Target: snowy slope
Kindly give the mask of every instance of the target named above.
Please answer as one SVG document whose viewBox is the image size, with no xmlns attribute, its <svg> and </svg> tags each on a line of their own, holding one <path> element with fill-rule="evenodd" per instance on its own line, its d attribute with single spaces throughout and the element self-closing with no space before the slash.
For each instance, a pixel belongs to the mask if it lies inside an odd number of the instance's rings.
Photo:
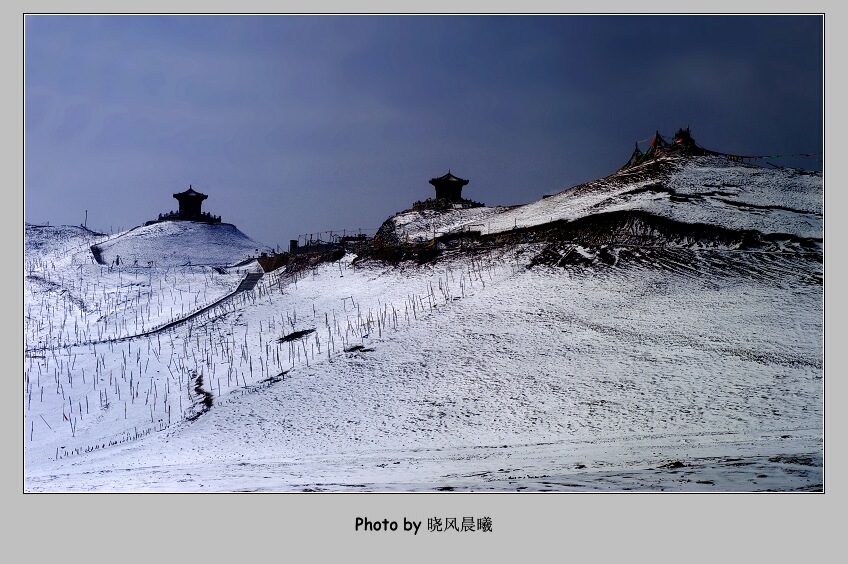
<svg viewBox="0 0 848 564">
<path fill-rule="evenodd" d="M 700 222 L 729 233 L 751 229 L 821 239 L 821 177 L 736 166 L 700 159 L 657 163 L 653 168 L 618 174 L 512 210 L 486 208 L 391 218 L 411 235 L 478 224 L 507 233 L 519 224 L 570 218 L 587 230 L 608 228 L 607 212 L 624 212 L 648 222 L 674 221 L 675 241 L 620 246 L 572 245 L 553 261 L 542 260 L 557 242 L 517 240 L 444 255 L 426 264 L 355 261 L 352 255 L 296 273 L 279 270 L 264 276 L 253 290 L 239 293 L 183 323 L 141 336 L 134 323 L 169 308 L 184 313 L 225 294 L 245 273 L 197 266 L 109 269 L 92 263 L 81 243 L 78 255 L 43 245 L 25 256 L 33 278 L 27 282 L 25 332 L 48 344 L 25 354 L 24 391 L 25 491 L 814 491 L 823 489 L 823 246 L 736 249 L 733 245 L 680 245 L 676 241 L 697 239 Z M 110 320 L 101 334 L 119 327 L 123 341 L 74 340 L 85 323 L 92 337 L 95 317 Z M 606 251 L 616 260 L 598 260 Z"/>
<path fill-rule="evenodd" d="M 187 221 L 166 221 L 132 229 L 97 245 L 104 264 L 112 264 L 117 256 L 127 264 L 135 264 L 146 265 L 151 262 L 155 265 L 162 266 L 207 265 L 232 265 L 272 250 L 246 236 L 233 225 L 224 223 L 212 224 Z"/>
<path fill-rule="evenodd" d="M 50 379 L 43 404 L 35 396 L 28 418 L 36 433 L 27 447 L 27 488 L 36 491 L 260 491 L 345 490 L 432 491 L 442 488 L 481 490 L 649 490 L 746 491 L 806 489 L 821 484 L 822 382 L 820 288 L 803 281 L 802 261 L 776 259 L 759 265 L 772 274 L 757 280 L 728 274 L 725 268 L 697 272 L 646 265 L 613 270 L 609 275 L 513 267 L 519 257 L 499 254 L 481 262 L 463 262 L 406 271 L 328 263 L 284 288 L 270 276 L 236 309 L 211 312 L 210 317 L 151 341 L 127 342 L 113 348 L 79 348 L 40 360 L 32 359 L 31 378 L 59 366 L 59 387 Z M 194 421 L 178 417 L 181 410 L 193 415 L 200 398 L 194 387 L 193 370 L 204 373 L 203 388 L 213 395 L 213 408 Z M 312 329 L 306 337 L 279 344 L 279 337 Z M 73 390 L 64 372 L 75 361 Z M 65 411 L 77 421 L 73 437 Z M 98 388 L 91 384 L 100 357 Z M 127 401 L 128 388 L 133 381 L 137 392 Z"/>
<path fill-rule="evenodd" d="M 409 233 L 421 240 L 428 232 L 432 238 L 432 224 L 446 231 L 476 230 L 488 234 L 541 225 L 559 220 L 571 221 L 605 212 L 628 211 L 643 211 L 659 217 L 690 224 L 701 223 L 736 230 L 752 230 L 767 234 L 788 234 L 803 238 L 822 238 L 823 191 L 821 174 L 790 169 L 768 169 L 712 156 L 699 157 L 666 157 L 615 173 L 607 177 L 572 188 L 530 204 L 508 208 L 455 211 L 446 216 L 444 228 L 434 218 L 419 212 L 408 212 L 390 219 L 399 238 Z"/>
<path fill-rule="evenodd" d="M 150 331 L 179 319 L 220 299 L 235 290 L 247 273 L 261 270 L 256 262 L 230 267 L 223 266 L 256 254 L 256 243 L 229 224 L 211 225 L 188 222 L 170 222 L 136 228 L 110 237 L 71 226 L 25 226 L 24 289 L 25 313 L 24 336 L 28 350 L 121 338 Z M 97 264 L 91 246 L 102 248 L 102 264 Z M 117 254 L 123 257 L 120 265 L 112 265 Z M 196 262 L 191 266 L 184 266 L 190 256 Z"/>
<path fill-rule="evenodd" d="M 466 209 L 455 209 L 442 211 L 428 210 L 403 212 L 387 220 L 388 224 L 399 242 L 408 242 L 417 243 L 427 241 L 436 236 L 468 230 L 480 230 L 482 226 L 494 216 L 503 213 L 510 208 L 502 207 L 479 207 Z"/>
<path fill-rule="evenodd" d="M 74 249 L 91 244 L 97 240 L 103 239 L 105 235 L 87 229 L 80 226 L 57 226 L 25 224 L 24 241 L 28 257 L 33 257 L 42 252 L 49 253 L 54 253 L 63 249 Z"/>
</svg>

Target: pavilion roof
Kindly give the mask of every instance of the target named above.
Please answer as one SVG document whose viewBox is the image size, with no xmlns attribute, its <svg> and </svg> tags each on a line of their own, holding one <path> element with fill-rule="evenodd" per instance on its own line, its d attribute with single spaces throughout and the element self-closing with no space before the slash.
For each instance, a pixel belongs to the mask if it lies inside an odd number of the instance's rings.
<svg viewBox="0 0 848 564">
<path fill-rule="evenodd" d="M 190 186 L 190 188 L 184 192 L 173 194 L 173 197 L 178 199 L 187 198 L 198 198 L 202 200 L 208 198 L 208 196 L 196 191 Z"/>
<path fill-rule="evenodd" d="M 441 177 L 433 178 L 428 182 L 434 185 L 438 184 L 451 183 L 459 183 L 464 186 L 469 183 L 469 180 L 463 179 L 455 176 L 449 172 Z"/>
</svg>

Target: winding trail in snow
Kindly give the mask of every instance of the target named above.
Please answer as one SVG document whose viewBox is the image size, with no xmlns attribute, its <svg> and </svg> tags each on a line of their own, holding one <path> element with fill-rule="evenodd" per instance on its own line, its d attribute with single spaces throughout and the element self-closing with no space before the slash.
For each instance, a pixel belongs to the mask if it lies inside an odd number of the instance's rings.
<svg viewBox="0 0 848 564">
<path fill-rule="evenodd" d="M 235 290 L 213 302 L 181 318 L 177 319 L 157 328 L 144 332 L 117 338 L 99 340 L 81 343 L 75 343 L 64 345 L 58 348 L 66 348 L 110 343 L 117 343 L 139 338 L 152 336 L 165 331 L 171 329 L 196 318 L 215 307 L 222 305 L 227 301 L 241 293 L 253 289 L 264 274 L 262 271 L 248 273 Z M 54 347 L 40 347 L 25 350 L 25 354 L 40 352 L 52 349 Z"/>
</svg>

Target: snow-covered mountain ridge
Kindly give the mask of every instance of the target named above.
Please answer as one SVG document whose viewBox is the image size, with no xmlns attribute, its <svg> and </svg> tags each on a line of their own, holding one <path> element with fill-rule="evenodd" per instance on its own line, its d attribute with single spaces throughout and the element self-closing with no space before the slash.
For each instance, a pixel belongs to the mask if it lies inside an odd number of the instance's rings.
<svg viewBox="0 0 848 564">
<path fill-rule="evenodd" d="M 423 242 L 439 235 L 476 231 L 484 236 L 522 229 L 532 229 L 556 222 L 572 222 L 605 213 L 624 212 L 644 212 L 641 217 L 651 216 L 689 225 L 706 225 L 737 231 L 755 231 L 764 235 L 788 235 L 794 238 L 822 241 L 823 181 L 821 173 L 794 169 L 763 168 L 714 156 L 675 156 L 661 158 L 618 171 L 610 176 L 574 187 L 532 203 L 506 208 L 482 208 L 441 212 L 406 212 L 390 218 L 381 228 L 382 237 L 399 242 Z"/>
<path fill-rule="evenodd" d="M 407 213 L 389 219 L 381 230 L 381 245 L 433 250 L 424 261 L 383 261 L 374 253 L 266 273 L 253 289 L 233 294 L 240 281 L 258 265 L 230 262 L 244 250 L 240 242 L 203 265 L 162 258 L 173 241 L 158 231 L 142 238 L 134 231 L 105 240 L 66 228 L 52 240 L 43 229 L 25 250 L 24 490 L 37 491 L 823 491 L 823 298 L 822 177 L 817 173 L 749 167 L 708 157 L 659 158 L 524 206 Z M 122 258 L 119 265 L 95 264 L 90 247 L 95 244 Z M 197 237 L 184 237 L 181 244 L 199 244 Z"/>
</svg>

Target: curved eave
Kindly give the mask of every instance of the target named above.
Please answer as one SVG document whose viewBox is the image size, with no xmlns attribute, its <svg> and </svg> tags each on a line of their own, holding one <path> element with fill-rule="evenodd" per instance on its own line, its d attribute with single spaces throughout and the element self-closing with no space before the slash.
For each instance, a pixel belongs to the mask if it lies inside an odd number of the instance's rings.
<svg viewBox="0 0 848 564">
<path fill-rule="evenodd" d="M 439 184 L 443 184 L 447 183 L 456 184 L 463 186 L 469 183 L 469 180 L 459 178 L 449 173 L 441 177 L 433 178 L 428 181 L 429 183 L 434 185 Z"/>
<path fill-rule="evenodd" d="M 203 200 L 209 197 L 204 194 L 191 190 L 185 192 L 173 194 L 173 197 L 177 199 L 188 198 L 199 199 Z"/>
</svg>

